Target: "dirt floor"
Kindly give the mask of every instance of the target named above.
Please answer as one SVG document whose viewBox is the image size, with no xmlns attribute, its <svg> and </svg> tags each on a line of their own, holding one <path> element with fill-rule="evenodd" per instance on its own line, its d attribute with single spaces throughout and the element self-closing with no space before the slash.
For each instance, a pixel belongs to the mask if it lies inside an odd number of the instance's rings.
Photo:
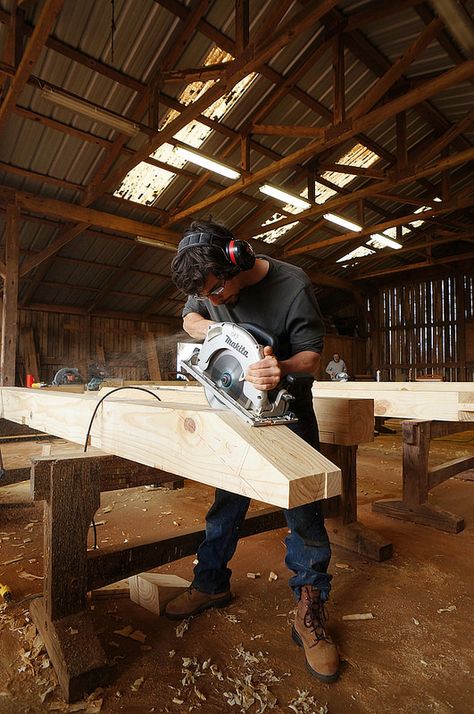
<svg viewBox="0 0 474 714">
<path fill-rule="evenodd" d="M 332 685 L 321 684 L 307 674 L 301 651 L 291 640 L 290 629 L 294 605 L 287 583 L 289 574 L 284 565 L 284 529 L 242 540 L 232 562 L 234 602 L 225 609 L 209 611 L 180 625 L 148 612 L 125 597 L 92 600 L 92 615 L 102 643 L 110 659 L 112 684 L 94 692 L 88 700 L 69 707 L 63 703 L 50 663 L 28 615 L 28 599 L 42 590 L 42 506 L 30 502 L 27 483 L 0 489 L 0 583 L 8 583 L 14 594 L 14 603 L 0 608 L 0 713 L 9 714 L 63 711 L 140 714 L 147 712 L 260 712 L 329 713 L 466 714 L 474 711 L 474 640 L 472 622 L 474 588 L 474 482 L 452 479 L 434 489 L 430 502 L 464 517 L 466 528 L 456 536 L 371 513 L 372 501 L 401 495 L 401 442 L 399 424 L 388 422 L 398 433 L 377 436 L 374 442 L 359 448 L 358 461 L 359 520 L 394 544 L 395 557 L 383 563 L 373 562 L 337 547 L 333 548 L 329 629 L 338 643 L 343 662 L 340 680 Z M 165 534 L 200 525 L 212 497 L 211 489 L 188 481 L 181 491 L 135 489 L 105 493 L 97 515 L 99 548 Z M 434 464 L 474 453 L 473 431 L 435 441 L 432 450 Z M 191 579 L 193 558 L 187 558 L 158 570 Z M 146 635 L 143 643 L 116 633 L 128 625 Z M 373 620 L 342 621 L 344 614 L 372 613 Z M 259 572 L 258 579 L 246 574 Z M 278 579 L 269 581 L 271 571 Z M 21 501 L 24 505 L 4 505 Z"/>
</svg>

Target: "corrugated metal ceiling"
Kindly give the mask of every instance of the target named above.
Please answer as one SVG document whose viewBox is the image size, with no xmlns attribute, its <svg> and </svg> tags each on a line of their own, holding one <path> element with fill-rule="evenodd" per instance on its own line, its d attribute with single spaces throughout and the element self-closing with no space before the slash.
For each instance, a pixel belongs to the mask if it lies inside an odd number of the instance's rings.
<svg viewBox="0 0 474 714">
<path fill-rule="evenodd" d="M 45 47 L 33 69 L 34 79 L 24 87 L 18 104 L 22 108 L 97 137 L 97 143 L 88 142 L 14 112 L 4 128 L 0 148 L 0 179 L 1 185 L 71 203 L 83 203 L 85 193 L 118 133 L 101 123 L 51 104 L 39 94 L 42 83 L 54 85 L 118 114 L 130 117 L 140 89 L 174 49 L 192 3 L 115 0 L 114 55 L 111 59 L 111 4 L 86 0 L 79 3 L 66 0 L 50 38 L 63 44 Z M 163 315 L 178 315 L 180 297 L 166 282 L 172 253 L 151 248 L 138 249 L 131 234 L 115 238 L 101 237 L 102 228 L 93 228 L 60 249 L 57 258 L 49 259 L 47 271 L 29 299 L 33 302 L 88 308 L 100 293 L 97 309 L 136 313 L 146 309 L 152 299 L 166 293 L 156 312 Z M 221 121 L 220 131 L 213 130 L 200 149 L 236 168 L 240 163 L 240 142 L 228 153 L 229 141 L 267 104 L 276 80 L 291 75 L 291 69 L 312 45 L 316 46 L 330 30 L 320 23 L 302 32 L 266 63 L 266 67 L 235 107 Z M 260 122 L 278 125 L 327 126 L 333 111 L 332 53 L 330 46 L 307 70 Z M 407 145 L 409 150 L 445 127 L 460 120 L 474 105 L 473 83 L 465 81 L 438 93 L 429 101 L 440 121 L 434 129 L 418 106 L 407 110 Z M 389 20 L 377 19 L 354 31 L 359 40 L 361 35 L 383 59 L 394 62 L 427 26 L 414 6 L 390 14 Z M 234 42 L 234 4 L 213 0 L 179 56 L 167 69 L 199 67 L 213 44 L 208 35 L 221 36 L 227 52 Z M 206 210 L 231 227 L 247 224 L 258 226 L 280 209 L 281 205 L 261 196 L 256 183 Z M 217 175 L 187 198 L 191 174 L 197 178 L 206 172 L 188 164 L 161 195 L 155 207 L 171 213 L 205 199 L 232 182 Z M 345 101 L 348 114 L 381 75 L 361 59 L 361 53 L 349 43 L 345 51 Z M 309 143 L 305 137 L 254 135 L 250 167 L 253 173 Z M 425 76 L 431 77 L 455 66 L 455 60 L 436 39 L 409 66 L 404 76 L 415 83 Z M 22 222 L 21 243 L 23 261 L 46 248 L 59 233 L 58 221 Z M 383 171 L 396 156 L 397 142 L 393 118 L 366 131 L 373 148 L 380 148 L 381 158 L 373 167 Z M 352 243 L 321 248 L 307 256 L 296 256 L 291 260 L 307 267 L 324 266 L 328 273 L 351 278 L 335 258 L 356 246 Z M 148 208 L 102 196 L 91 205 L 96 209 L 156 225 L 167 221 Z M 250 1 L 250 35 L 261 30 L 277 6 L 288 7 L 284 22 L 306 7 L 310 9 L 315 3 L 256 1 Z M 293 193 L 300 193 L 306 185 L 305 171 L 291 167 L 272 175 L 271 182 L 285 187 Z M 378 210 L 366 203 L 365 220 L 371 224 L 383 220 L 383 214 L 398 215 L 404 205 L 384 199 L 372 199 Z M 404 196 L 425 197 L 430 187 L 440 187 L 441 174 L 403 188 Z M 179 96 L 185 84 L 161 83 L 160 118 L 167 112 L 167 105 Z M 376 7 L 369 2 L 338 2 L 336 12 L 345 14 Z M 45 3 L 25 6 L 25 22 L 34 26 Z M 466 166 L 452 173 L 451 192 L 465 186 Z M 329 226 L 314 231 L 305 242 L 309 243 L 341 232 Z M 357 141 L 353 140 L 331 150 L 325 160 L 333 162 Z M 125 151 L 137 150 L 147 136 L 143 134 L 124 140 Z M 472 124 L 454 146 L 468 148 L 474 138 Z M 353 191 L 369 184 L 367 177 L 355 176 L 345 189 Z M 102 295 L 102 288 L 124 264 L 130 269 L 120 272 L 119 282 Z M 401 258 L 389 252 L 382 266 L 398 265 Z M 283 237 L 282 244 L 310 225 L 305 222 Z M 345 217 L 357 221 L 356 205 L 343 210 Z M 0 23 L 0 46 L 6 43 L 7 23 Z M 35 276 L 34 270 L 22 280 L 24 294 Z M 4 19 L 11 6 L 7 0 L 0 0 Z M 112 71 L 123 74 L 125 84 L 116 82 Z M 26 175 L 11 173 L 5 165 L 25 171 Z M 148 125 L 148 113 L 142 110 L 139 120 Z M 469 0 L 465 6 L 472 16 L 474 2 Z M 252 220 L 253 211 L 269 208 Z M 73 58 L 76 51 L 82 53 L 82 63 Z M 178 232 L 187 221 L 171 226 Z M 461 55 L 463 51 L 448 37 Z"/>
</svg>

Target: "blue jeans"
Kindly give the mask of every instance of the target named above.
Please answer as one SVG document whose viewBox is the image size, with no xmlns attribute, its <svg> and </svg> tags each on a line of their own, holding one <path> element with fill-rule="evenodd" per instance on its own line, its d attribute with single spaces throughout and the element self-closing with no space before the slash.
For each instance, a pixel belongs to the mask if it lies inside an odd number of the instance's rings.
<svg viewBox="0 0 474 714">
<path fill-rule="evenodd" d="M 250 502 L 249 498 L 220 489 L 216 489 L 215 500 L 206 517 L 206 532 L 205 539 L 198 549 L 198 563 L 194 569 L 193 587 L 200 591 L 213 594 L 229 591 L 232 571 L 226 566 L 236 551 L 240 528 L 248 509 Z M 285 541 L 287 549 L 285 563 L 295 575 L 288 580 L 297 601 L 300 597 L 301 586 L 310 585 L 320 590 L 322 600 L 326 600 L 329 596 L 331 576 L 327 572 L 331 554 L 329 540 L 324 524 L 321 502 L 317 501 L 301 506 L 284 510 L 290 532 Z M 315 448 L 319 448 L 319 439 L 317 423 L 311 406 L 299 419 L 297 423 L 282 428 L 289 428 Z"/>
</svg>

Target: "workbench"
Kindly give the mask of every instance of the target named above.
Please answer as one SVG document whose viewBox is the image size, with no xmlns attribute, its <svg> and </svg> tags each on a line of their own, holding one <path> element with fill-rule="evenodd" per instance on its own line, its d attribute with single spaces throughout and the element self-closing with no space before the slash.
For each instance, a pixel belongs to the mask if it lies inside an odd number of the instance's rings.
<svg viewBox="0 0 474 714">
<path fill-rule="evenodd" d="M 402 419 L 402 499 L 377 501 L 372 504 L 373 511 L 392 517 L 433 527 L 444 531 L 458 533 L 464 528 L 464 518 L 428 503 L 429 491 L 446 480 L 474 468 L 474 456 L 455 459 L 433 468 L 428 465 L 431 439 L 456 433 L 474 430 L 474 384 L 461 382 L 449 383 L 433 382 L 424 383 L 360 383 L 354 382 L 340 383 L 316 382 L 313 388 L 314 394 L 336 397 L 354 397 L 364 395 L 373 399 L 375 417 Z"/>
<path fill-rule="evenodd" d="M 356 444 L 373 440 L 373 403 L 365 399 L 315 399 L 325 456 L 317 452 L 290 431 L 279 426 L 258 428 L 247 426 L 234 415 L 209 409 L 201 389 L 158 387 L 161 402 L 119 391 L 101 406 L 99 421 L 92 426 L 89 450 L 35 457 L 32 464 L 31 485 L 34 500 L 44 500 L 44 595 L 31 603 L 31 615 L 43 638 L 66 700 L 75 701 L 112 675 L 88 609 L 87 592 L 195 553 L 204 536 L 204 530 L 190 530 L 151 542 L 139 542 L 115 549 L 87 550 L 88 534 L 94 514 L 100 505 L 100 492 L 159 482 L 158 466 L 164 480 L 174 473 L 249 495 L 285 508 L 312 500 L 324 499 L 325 512 L 337 520 L 327 522 L 331 540 L 380 561 L 392 555 L 392 545 L 357 522 L 356 487 Z M 8 388 L 0 390 L 2 416 L 81 443 L 100 395 L 72 395 Z M 266 508 L 248 516 L 241 531 L 242 537 L 287 525 L 282 512 L 274 508 Z M 122 458 L 123 453 L 133 455 L 133 461 Z M 192 454 L 182 450 L 190 442 Z"/>
</svg>

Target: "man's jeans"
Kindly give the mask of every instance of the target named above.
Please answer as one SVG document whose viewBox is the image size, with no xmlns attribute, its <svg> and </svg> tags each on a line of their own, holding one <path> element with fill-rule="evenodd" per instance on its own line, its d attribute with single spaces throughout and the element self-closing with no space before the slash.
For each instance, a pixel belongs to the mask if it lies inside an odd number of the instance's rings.
<svg viewBox="0 0 474 714">
<path fill-rule="evenodd" d="M 199 591 L 214 594 L 229 590 L 232 571 L 227 566 L 236 549 L 241 525 L 248 510 L 250 499 L 221 489 L 216 489 L 215 500 L 206 517 L 206 536 L 198 551 L 198 563 L 194 570 L 193 587 Z M 286 566 L 296 574 L 288 580 L 297 601 L 299 599 L 302 585 L 311 585 L 321 591 L 321 599 L 326 600 L 329 594 L 331 577 L 327 572 L 331 554 L 329 541 L 325 527 L 320 500 L 284 511 L 290 532 L 286 538 Z M 282 428 L 289 428 L 315 448 L 319 448 L 319 440 L 317 423 L 311 408 L 297 423 Z"/>
</svg>

